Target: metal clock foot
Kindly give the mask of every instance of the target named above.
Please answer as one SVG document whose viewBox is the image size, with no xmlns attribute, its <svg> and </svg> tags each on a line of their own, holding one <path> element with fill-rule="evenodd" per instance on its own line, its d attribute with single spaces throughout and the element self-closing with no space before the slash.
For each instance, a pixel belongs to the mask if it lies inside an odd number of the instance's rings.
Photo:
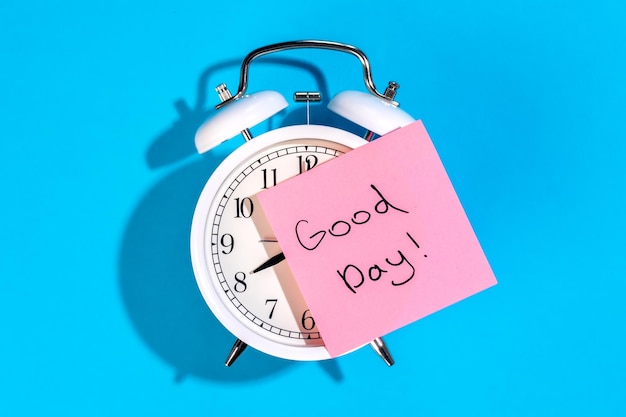
<svg viewBox="0 0 626 417">
<path fill-rule="evenodd" d="M 370 345 L 374 350 L 385 362 L 389 366 L 391 366 L 395 363 L 383 339 L 379 337 L 370 342 Z"/>
<path fill-rule="evenodd" d="M 237 339 L 232 348 L 225 362 L 225 366 L 230 367 L 241 354 L 245 349 L 248 345 L 239 339 Z"/>
</svg>

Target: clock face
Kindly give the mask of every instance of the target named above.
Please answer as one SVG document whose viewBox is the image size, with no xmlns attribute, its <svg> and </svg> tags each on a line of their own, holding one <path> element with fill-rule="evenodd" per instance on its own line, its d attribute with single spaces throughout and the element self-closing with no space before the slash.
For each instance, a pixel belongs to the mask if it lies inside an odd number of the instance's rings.
<svg viewBox="0 0 626 417">
<path fill-rule="evenodd" d="M 258 349 L 273 355 L 291 359 L 320 359 L 328 357 L 315 321 L 302 296 L 286 261 L 282 260 L 257 272 L 252 272 L 275 255 L 281 255 L 281 249 L 256 197 L 258 193 L 294 176 L 300 175 L 367 142 L 354 135 L 334 128 L 318 126 L 293 126 L 269 132 L 250 141 L 229 156 L 211 177 L 199 200 L 192 227 L 192 259 L 197 281 L 210 308 L 222 323 L 241 340 Z"/>
</svg>

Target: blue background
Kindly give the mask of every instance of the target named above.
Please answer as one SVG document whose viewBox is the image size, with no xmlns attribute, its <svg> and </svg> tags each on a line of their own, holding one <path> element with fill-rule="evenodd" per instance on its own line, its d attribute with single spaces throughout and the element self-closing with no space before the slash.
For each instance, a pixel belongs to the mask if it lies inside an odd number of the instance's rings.
<svg viewBox="0 0 626 417">
<path fill-rule="evenodd" d="M 483 416 L 626 415 L 625 205 L 626 105 L 626 3 L 619 1 L 469 1 L 301 2 L 113 1 L 104 2 L 3 0 L 0 9 L 0 415 L 152 415 L 356 415 Z M 356 45 L 367 53 L 379 88 L 392 78 L 401 84 L 398 99 L 405 110 L 425 122 L 499 280 L 499 285 L 385 337 L 398 363 L 389 369 L 367 348 L 326 363 L 294 363 L 248 351 L 230 370 L 221 365 L 233 339 L 209 313 L 195 285 L 188 256 L 188 235 L 194 204 L 204 182 L 222 159 L 242 141 L 240 137 L 203 156 L 193 154 L 193 132 L 218 101 L 212 89 L 223 81 L 236 88 L 240 61 L 251 49 L 271 43 L 304 38 L 330 39 Z M 277 89 L 289 95 L 295 90 L 320 90 L 327 96 L 346 89 L 363 89 L 360 67 L 354 57 L 330 52 L 296 51 L 259 61 L 252 70 L 250 90 Z M 255 131 L 302 121 L 302 108 L 295 106 Z M 338 121 L 317 107 L 312 112 L 320 123 Z"/>
</svg>

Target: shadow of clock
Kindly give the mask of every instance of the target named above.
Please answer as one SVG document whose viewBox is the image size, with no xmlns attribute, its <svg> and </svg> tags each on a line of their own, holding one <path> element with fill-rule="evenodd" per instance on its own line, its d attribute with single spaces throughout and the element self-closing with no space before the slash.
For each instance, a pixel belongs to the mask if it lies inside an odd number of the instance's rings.
<svg viewBox="0 0 626 417">
<path fill-rule="evenodd" d="M 224 367 L 224 361 L 235 339 L 212 315 L 198 290 L 192 270 L 189 252 L 189 237 L 194 208 L 204 184 L 224 157 L 224 146 L 236 147 L 243 139 L 235 139 L 202 156 L 188 158 L 196 152 L 193 145 L 195 131 L 214 110 L 206 111 L 206 86 L 212 73 L 220 69 L 240 65 L 240 61 L 229 61 L 207 68 L 199 79 L 196 105 L 191 109 L 182 99 L 173 103 L 179 114 L 178 120 L 154 140 L 146 154 L 147 165 L 153 170 L 176 163 L 180 165 L 148 191 L 131 214 L 121 245 L 119 260 L 119 282 L 122 299 L 131 322 L 142 339 L 155 354 L 175 369 L 174 381 L 181 382 L 187 375 L 203 379 L 234 382 L 264 378 L 298 364 L 298 362 L 282 360 L 248 348 L 231 368 Z M 305 62 L 288 59 L 264 59 L 266 63 L 296 67 L 313 75 L 318 83 L 323 96 L 327 97 L 326 81 L 317 67 Z M 337 360 L 321 361 L 319 365 L 332 380 L 341 381 L 343 376 Z M 286 114 L 281 125 L 301 123 L 306 116 L 304 107 L 299 107 Z M 320 108 L 312 108 L 311 115 L 317 118 Z M 326 118 L 324 124 L 338 122 Z"/>
<path fill-rule="evenodd" d="M 265 377 L 289 366 L 291 362 L 279 360 L 249 348 L 230 369 L 224 366 L 224 360 L 235 339 L 210 313 L 196 285 L 189 257 L 189 233 L 195 203 L 206 180 L 218 163 L 212 158 L 202 158 L 178 170 L 151 189 L 138 205 L 129 222 L 121 249 L 120 260 L 120 284 L 123 301 L 134 326 L 144 341 L 161 358 L 175 367 L 177 382 L 188 375 L 222 381 L 237 381 Z"/>
</svg>

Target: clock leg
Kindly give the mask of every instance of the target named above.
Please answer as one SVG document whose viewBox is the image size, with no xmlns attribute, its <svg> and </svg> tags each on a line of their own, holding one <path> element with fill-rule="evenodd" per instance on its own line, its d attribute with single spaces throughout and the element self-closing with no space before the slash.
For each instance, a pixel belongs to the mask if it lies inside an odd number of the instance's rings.
<svg viewBox="0 0 626 417">
<path fill-rule="evenodd" d="M 248 345 L 239 339 L 237 339 L 232 348 L 225 362 L 225 366 L 230 367 L 245 349 Z"/>
<path fill-rule="evenodd" d="M 370 345 L 374 350 L 385 362 L 389 366 L 391 366 L 395 363 L 383 339 L 379 337 L 370 342 Z"/>
</svg>

